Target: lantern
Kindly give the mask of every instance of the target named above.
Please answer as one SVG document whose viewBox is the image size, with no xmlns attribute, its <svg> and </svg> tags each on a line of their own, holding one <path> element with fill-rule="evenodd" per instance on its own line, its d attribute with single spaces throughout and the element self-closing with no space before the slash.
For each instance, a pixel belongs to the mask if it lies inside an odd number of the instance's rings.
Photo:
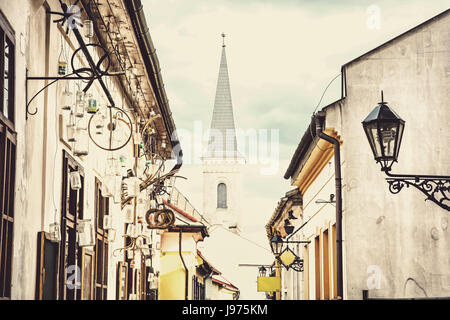
<svg viewBox="0 0 450 320">
<path fill-rule="evenodd" d="M 108 241 L 110 242 L 114 242 L 116 238 L 116 233 L 117 233 L 115 229 L 110 229 L 108 232 Z"/>
<path fill-rule="evenodd" d="M 50 224 L 49 229 L 49 231 L 52 243 L 53 242 L 60 242 L 61 238 L 60 224 L 56 223 L 57 222 Z"/>
<path fill-rule="evenodd" d="M 92 94 L 89 94 L 88 96 L 87 103 L 86 112 L 90 114 L 96 114 L 99 109 L 97 105 L 97 100 L 92 97 Z"/>
<path fill-rule="evenodd" d="M 109 230 L 112 229 L 112 217 L 109 215 L 104 215 L 103 220 L 103 227 L 105 230 Z"/>
<path fill-rule="evenodd" d="M 75 113 L 71 112 L 69 118 L 69 122 L 66 126 L 66 130 L 67 140 L 70 142 L 75 142 L 76 140 L 76 126 L 74 114 Z"/>
<path fill-rule="evenodd" d="M 131 205 L 127 205 L 125 208 L 124 223 L 133 223 L 134 219 L 134 215 L 132 206 Z"/>
<path fill-rule="evenodd" d="M 58 62 L 58 75 L 59 75 L 63 76 L 66 75 L 67 67 L 67 62 L 62 60 Z"/>
<path fill-rule="evenodd" d="M 74 172 L 70 172 L 70 186 L 72 190 L 77 190 L 81 189 L 81 177 L 78 171 L 72 171 Z"/>
<path fill-rule="evenodd" d="M 93 246 L 95 245 L 94 236 L 94 230 L 92 224 L 91 224 L 89 219 L 85 220 L 78 220 L 77 230 L 78 234 L 78 244 L 80 247 Z"/>
<path fill-rule="evenodd" d="M 105 116 L 103 114 L 99 114 L 95 119 L 95 124 L 96 134 L 100 135 L 103 134 L 103 130 L 105 126 Z"/>
<path fill-rule="evenodd" d="M 86 38 L 92 38 L 94 35 L 94 30 L 93 21 L 91 20 L 84 20 L 83 24 L 84 28 L 84 34 Z"/>
<path fill-rule="evenodd" d="M 89 136 L 86 130 L 81 128 L 77 128 L 75 134 L 75 141 L 73 147 L 73 153 L 77 156 L 84 156 L 88 154 L 89 152 Z"/>
<path fill-rule="evenodd" d="M 76 95 L 75 116 L 80 118 L 84 117 L 85 105 L 85 94 L 83 91 L 79 90 L 78 90 L 76 94 Z"/>
<path fill-rule="evenodd" d="M 259 276 L 261 277 L 265 277 L 266 275 L 267 270 L 266 269 L 264 266 L 261 266 L 259 269 Z"/>
<path fill-rule="evenodd" d="M 133 238 L 134 237 L 136 236 L 136 228 L 134 224 L 130 223 L 131 224 L 128 224 L 126 231 L 126 235 Z"/>
<path fill-rule="evenodd" d="M 136 197 L 140 194 L 140 189 L 139 178 L 135 177 L 130 177 L 125 179 L 124 178 L 122 185 L 122 190 L 125 195 L 125 197 Z"/>
<path fill-rule="evenodd" d="M 270 242 L 271 248 L 273 253 L 277 256 L 281 253 L 283 246 L 283 242 L 282 238 L 277 235 L 276 235 L 272 237 Z"/>
<path fill-rule="evenodd" d="M 381 164 L 382 171 L 390 171 L 393 162 L 397 162 L 400 147 L 405 123 L 387 104 L 384 100 L 382 91 L 382 101 L 370 113 L 362 123 L 365 132 L 374 156 L 376 162 Z"/>
</svg>

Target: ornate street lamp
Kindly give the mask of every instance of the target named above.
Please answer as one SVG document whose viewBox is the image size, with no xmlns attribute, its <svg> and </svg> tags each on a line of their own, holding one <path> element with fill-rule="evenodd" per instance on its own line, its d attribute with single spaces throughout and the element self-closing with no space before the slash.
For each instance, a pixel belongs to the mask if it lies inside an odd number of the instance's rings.
<svg viewBox="0 0 450 320">
<path fill-rule="evenodd" d="M 263 266 L 262 266 L 258 269 L 259 271 L 259 276 L 261 277 L 265 277 L 267 272 L 266 268 Z"/>
<path fill-rule="evenodd" d="M 382 94 L 382 100 L 371 112 L 362 123 L 365 132 L 375 158 L 376 162 L 381 164 L 382 171 L 390 171 L 393 162 L 397 162 L 398 155 L 401 143 L 405 122 L 394 111 L 390 109 L 386 102 L 384 102 L 383 91 Z"/>
<path fill-rule="evenodd" d="M 403 134 L 405 122 L 390 108 L 384 100 L 383 93 L 381 91 L 382 100 L 371 112 L 362 123 L 365 132 L 374 156 L 377 163 L 380 163 L 382 172 L 383 170 L 389 178 L 386 179 L 389 184 L 389 189 L 391 193 L 396 194 L 400 192 L 405 185 L 415 187 L 427 196 L 427 200 L 431 200 L 442 208 L 450 211 L 450 176 L 417 175 L 405 174 L 390 174 L 393 163 L 397 161 Z"/>
<path fill-rule="evenodd" d="M 271 239 L 270 243 L 272 251 L 275 256 L 277 256 L 281 253 L 283 246 L 284 243 L 282 238 L 280 236 L 276 235 L 274 235 Z"/>
</svg>

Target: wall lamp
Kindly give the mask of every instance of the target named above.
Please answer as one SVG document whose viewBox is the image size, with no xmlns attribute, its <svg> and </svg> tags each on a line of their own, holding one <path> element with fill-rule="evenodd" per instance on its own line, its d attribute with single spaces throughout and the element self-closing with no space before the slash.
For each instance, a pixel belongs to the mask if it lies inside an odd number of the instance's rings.
<svg viewBox="0 0 450 320">
<path fill-rule="evenodd" d="M 397 161 L 402 139 L 405 123 L 387 104 L 384 100 L 383 91 L 381 93 L 381 101 L 370 113 L 362 123 L 365 132 L 376 162 L 381 164 L 381 169 L 388 177 L 386 179 L 389 185 L 389 189 L 392 194 L 397 194 L 405 187 L 413 186 L 427 196 L 426 200 L 430 200 L 445 210 L 450 211 L 450 176 L 427 175 L 407 174 L 390 174 L 393 163 Z"/>
<path fill-rule="evenodd" d="M 293 243 L 309 243 L 312 241 L 284 241 L 279 235 L 274 235 L 271 239 L 270 243 L 272 251 L 276 258 L 286 269 L 286 270 L 293 269 L 294 271 L 301 272 L 303 271 L 303 260 L 298 257 L 289 247 L 288 244 Z M 284 248 L 284 244 L 288 245 Z"/>
<path fill-rule="evenodd" d="M 267 271 L 265 267 L 264 266 L 260 266 L 262 267 L 259 267 L 258 272 L 259 270 L 259 276 L 261 277 L 265 277 L 267 273 Z"/>
</svg>

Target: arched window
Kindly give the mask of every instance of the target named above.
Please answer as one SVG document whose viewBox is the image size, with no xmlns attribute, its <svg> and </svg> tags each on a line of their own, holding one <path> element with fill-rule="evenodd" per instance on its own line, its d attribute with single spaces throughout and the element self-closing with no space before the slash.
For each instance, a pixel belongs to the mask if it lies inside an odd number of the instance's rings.
<svg viewBox="0 0 450 320">
<path fill-rule="evenodd" d="M 217 208 L 227 208 L 227 188 L 225 184 L 223 183 L 219 183 L 217 189 Z"/>
</svg>

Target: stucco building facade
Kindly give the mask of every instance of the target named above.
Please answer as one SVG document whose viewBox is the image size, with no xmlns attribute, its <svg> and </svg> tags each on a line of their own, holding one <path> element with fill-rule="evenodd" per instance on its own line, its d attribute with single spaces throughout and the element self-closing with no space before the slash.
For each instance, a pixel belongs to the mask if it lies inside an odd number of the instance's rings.
<svg viewBox="0 0 450 320">
<path fill-rule="evenodd" d="M 301 299 L 354 299 L 371 298 L 429 298 L 450 296 L 449 248 L 450 244 L 448 226 L 449 212 L 430 201 L 424 201 L 427 197 L 415 188 L 404 188 L 397 194 L 391 194 L 385 175 L 375 162 L 361 123 L 381 99 L 381 90 L 388 104 L 406 123 L 398 163 L 393 164 L 392 173 L 448 175 L 450 169 L 448 141 L 450 142 L 448 102 L 450 97 L 449 82 L 450 55 L 448 48 L 450 41 L 450 11 L 448 10 L 342 66 L 342 98 L 325 107 L 315 116 L 321 120 L 322 131 L 340 144 L 340 168 L 342 175 L 342 279 L 343 296 L 338 294 L 338 258 L 336 222 L 337 195 L 334 146 L 317 136 L 315 121 L 306 129 L 284 177 L 301 191 L 303 225 L 297 232 L 301 239 L 311 241 L 303 246 L 302 258 L 304 262 L 303 282 L 298 284 L 302 293 Z M 443 201 L 448 205 L 448 192 Z"/>
<path fill-rule="evenodd" d="M 72 6 L 67 1 L 49 0 L 24 1 L 1 1 L 0 6 L 0 67 L 1 71 L 0 146 L 0 280 L 0 299 L 123 300 L 154 300 L 159 298 L 158 290 L 167 296 L 167 289 L 160 277 L 179 265 L 166 260 L 172 251 L 172 237 L 180 232 L 184 240 L 195 234 L 201 234 L 206 227 L 200 222 L 188 230 L 177 226 L 185 217 L 179 214 L 181 200 L 188 201 L 177 191 L 177 201 L 171 198 L 174 191 L 174 176 L 181 166 L 181 151 L 166 95 L 158 61 L 140 1 L 78 1 Z M 188 285 L 190 299 L 206 298 L 201 290 L 205 275 L 195 271 L 200 264 L 196 249 L 184 244 L 189 251 L 191 273 Z M 168 294 L 173 299 L 185 297 Z M 179 287 L 186 283 L 182 278 Z M 197 214 L 192 210 L 192 219 Z"/>
</svg>

